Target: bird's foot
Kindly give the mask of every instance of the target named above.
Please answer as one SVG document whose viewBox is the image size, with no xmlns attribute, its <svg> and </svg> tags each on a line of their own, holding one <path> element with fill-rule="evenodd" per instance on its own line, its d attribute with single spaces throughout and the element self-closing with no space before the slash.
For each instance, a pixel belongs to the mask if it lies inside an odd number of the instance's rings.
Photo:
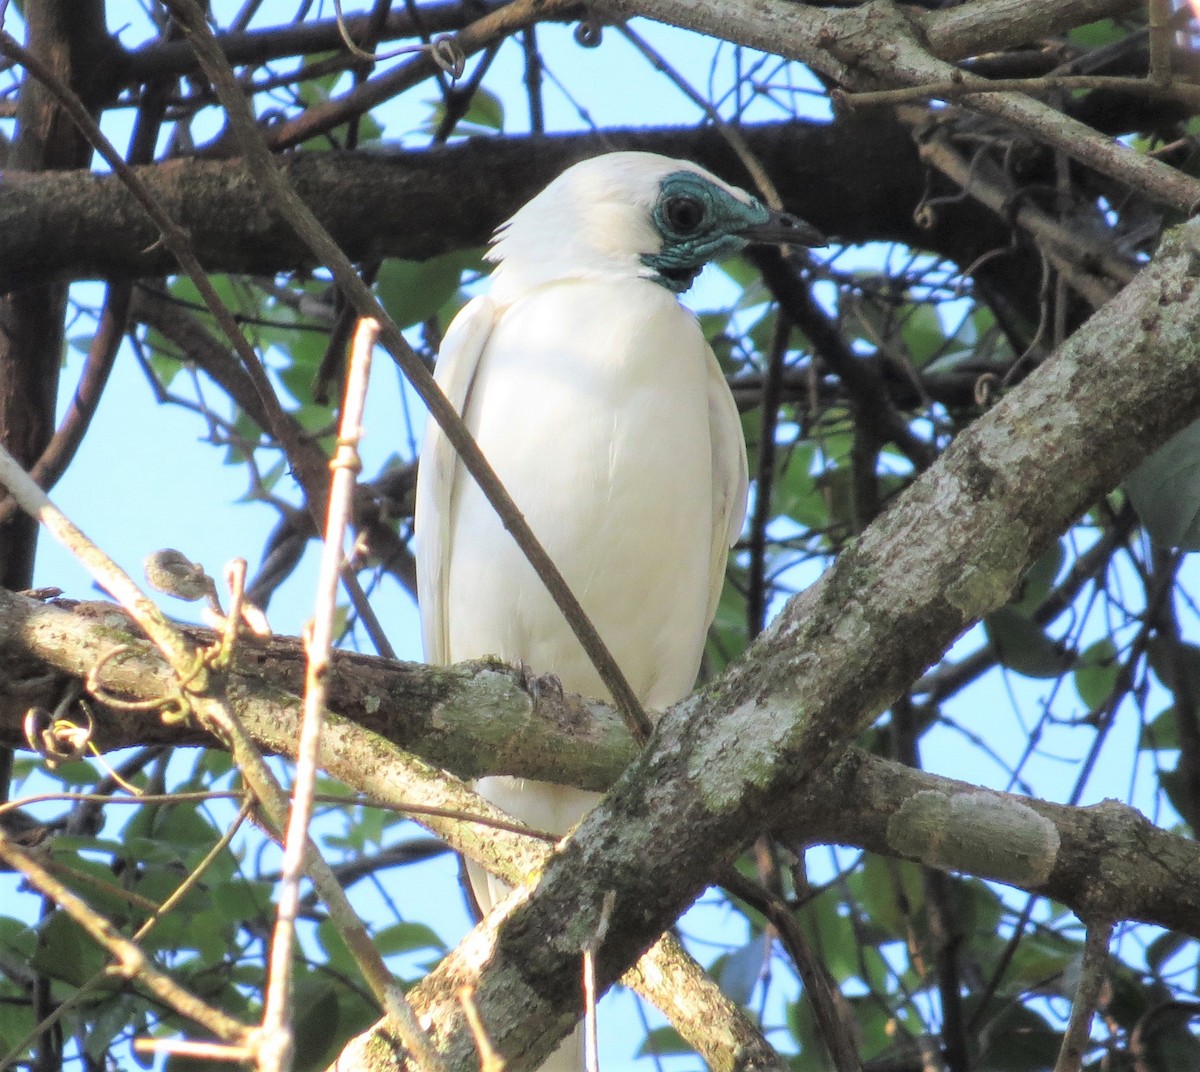
<svg viewBox="0 0 1200 1072">
<path fill-rule="evenodd" d="M 534 673 L 531 666 L 522 660 L 517 660 L 516 667 L 521 675 L 523 688 L 527 691 L 536 702 L 545 694 L 558 698 L 563 698 L 564 690 L 561 680 L 556 674 L 548 673 L 538 675 Z"/>
</svg>

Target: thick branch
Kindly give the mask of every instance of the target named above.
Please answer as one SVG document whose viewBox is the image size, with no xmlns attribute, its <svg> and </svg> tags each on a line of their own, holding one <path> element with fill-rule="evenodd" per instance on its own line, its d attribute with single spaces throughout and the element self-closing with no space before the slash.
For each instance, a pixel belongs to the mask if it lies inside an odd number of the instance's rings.
<svg viewBox="0 0 1200 1072">
<path fill-rule="evenodd" d="M 570 162 L 611 149 L 634 148 L 694 159 L 737 181 L 746 181 L 735 154 L 714 129 L 610 130 L 602 135 L 562 135 L 540 138 L 474 139 L 465 145 L 415 152 L 375 153 L 299 153 L 280 160 L 292 184 L 353 260 L 397 256 L 415 260 L 485 243 L 495 227 Z M 877 113 L 826 124 L 794 122 L 746 128 L 746 141 L 772 174 L 789 209 L 848 241 L 895 240 L 936 249 L 964 264 L 1009 241 L 1007 227 L 970 201 L 940 215 L 933 230 L 921 230 L 911 216 L 926 191 L 926 171 L 907 130 L 890 117 Z M 77 172 L 63 175 L 7 175 L 0 187 L 0 288 L 44 278 L 151 277 L 178 270 L 147 219 L 117 178 Z M 311 255 L 264 197 L 240 161 L 181 160 L 139 170 L 139 174 L 188 234 L 198 257 L 209 271 L 266 274 L 312 266 Z"/>
<path fill-rule="evenodd" d="M 506 772 L 602 790 L 612 783 L 637 752 L 618 715 L 605 705 L 543 690 L 536 702 L 523 687 L 521 671 L 500 662 L 466 663 L 449 669 L 396 662 L 349 652 L 336 652 L 329 678 L 331 721 L 335 733 L 359 734 L 349 743 L 362 754 L 364 732 L 466 778 Z M 0 590 L 0 745 L 23 745 L 22 717 L 29 706 L 56 707 L 67 677 L 81 678 L 105 658 L 101 679 L 106 692 L 122 700 L 147 700 L 168 694 L 172 679 L 169 667 L 118 606 L 102 602 L 42 604 L 28 597 Z M 304 676 L 304 655 L 294 637 L 261 643 L 244 640 L 227 685 L 238 699 L 239 713 L 264 751 L 288 753 L 294 741 Z M 94 743 L 102 750 L 157 744 L 222 746 L 196 726 L 164 724 L 152 715 L 99 705 Z M 199 646 L 215 640 L 211 630 L 186 630 Z M 117 658 L 108 658 L 115 647 L 128 648 Z"/>
<path fill-rule="evenodd" d="M 1019 0 L 972 0 L 952 8 L 917 15 L 930 52 L 942 59 L 953 60 L 1008 48 L 1065 32 L 1073 28 L 1128 12 L 1142 5 L 1141 0 L 1047 0 L 1034 4 Z"/>
</svg>

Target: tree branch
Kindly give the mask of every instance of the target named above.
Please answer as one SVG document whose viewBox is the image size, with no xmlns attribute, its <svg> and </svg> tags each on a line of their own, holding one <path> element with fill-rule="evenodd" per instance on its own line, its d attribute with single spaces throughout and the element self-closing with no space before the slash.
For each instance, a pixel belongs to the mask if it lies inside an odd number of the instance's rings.
<svg viewBox="0 0 1200 1072">
<path fill-rule="evenodd" d="M 394 256 L 418 260 L 486 243 L 493 229 L 569 163 L 610 149 L 639 149 L 692 159 L 738 181 L 745 173 L 721 134 L 710 129 L 663 129 L 496 139 L 473 139 L 464 145 L 422 151 L 301 153 L 280 158 L 280 167 L 314 213 L 354 260 Z M 1008 245 L 1008 231 L 991 213 L 964 202 L 928 231 L 917 226 L 911 214 L 925 193 L 926 170 L 906 129 L 889 116 L 874 113 L 827 124 L 796 122 L 749 127 L 742 131 L 753 152 L 775 178 L 787 208 L 849 241 L 896 240 L 936 249 L 965 264 L 992 248 Z M 154 277 L 178 270 L 168 252 L 156 245 L 158 233 L 117 178 L 77 172 L 41 175 L 7 174 L 0 188 L 0 291 L 17 279 Z M 313 259 L 239 161 L 180 160 L 136 170 L 142 180 L 188 234 L 197 257 L 209 271 L 266 274 L 312 267 Z M 947 183 L 933 192 L 952 193 Z"/>
</svg>

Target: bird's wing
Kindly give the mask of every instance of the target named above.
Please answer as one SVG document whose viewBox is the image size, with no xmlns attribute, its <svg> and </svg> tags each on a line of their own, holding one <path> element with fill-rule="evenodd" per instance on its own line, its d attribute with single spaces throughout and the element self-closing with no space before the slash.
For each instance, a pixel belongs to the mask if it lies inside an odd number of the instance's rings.
<svg viewBox="0 0 1200 1072">
<path fill-rule="evenodd" d="M 424 652 L 427 662 L 440 665 L 449 661 L 446 602 L 452 500 L 455 484 L 466 475 L 455 450 L 433 417 L 428 418 L 418 472 L 415 509 L 416 566 Z M 435 379 L 459 416 L 465 415 L 479 362 L 495 323 L 496 305 L 487 295 L 473 298 L 452 320 L 441 346 L 435 372 Z"/>
<path fill-rule="evenodd" d="M 713 527 L 706 626 L 713 620 L 722 590 L 729 548 L 736 542 L 745 520 L 748 496 L 748 469 L 745 442 L 738 410 L 715 355 L 709 347 L 708 356 L 708 385 L 709 423 L 712 448 L 713 508 Z"/>
</svg>

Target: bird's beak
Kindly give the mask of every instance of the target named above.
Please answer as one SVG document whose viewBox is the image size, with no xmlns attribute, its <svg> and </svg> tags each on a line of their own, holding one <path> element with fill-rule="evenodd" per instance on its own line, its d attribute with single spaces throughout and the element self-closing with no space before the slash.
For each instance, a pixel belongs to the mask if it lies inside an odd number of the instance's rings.
<svg viewBox="0 0 1200 1072">
<path fill-rule="evenodd" d="M 787 213 L 768 210 L 768 218 L 764 223 L 750 226 L 741 232 L 741 237 L 751 244 L 770 244 L 774 245 L 791 244 L 811 247 L 827 245 L 827 240 L 823 234 L 812 225 L 797 217 Z"/>
</svg>

